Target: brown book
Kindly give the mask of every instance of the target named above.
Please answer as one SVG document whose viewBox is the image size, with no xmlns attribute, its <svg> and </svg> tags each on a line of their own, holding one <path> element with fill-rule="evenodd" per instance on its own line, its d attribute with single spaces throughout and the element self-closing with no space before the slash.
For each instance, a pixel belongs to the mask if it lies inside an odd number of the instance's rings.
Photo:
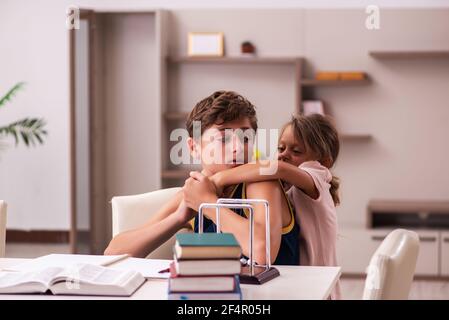
<svg viewBox="0 0 449 320">
<path fill-rule="evenodd" d="M 343 80 L 361 80 L 365 79 L 365 73 L 363 72 L 340 72 L 339 75 L 340 79 Z"/>
<path fill-rule="evenodd" d="M 339 76 L 339 73 L 337 72 L 325 72 L 321 71 L 316 73 L 315 78 L 317 80 L 338 80 Z"/>
</svg>

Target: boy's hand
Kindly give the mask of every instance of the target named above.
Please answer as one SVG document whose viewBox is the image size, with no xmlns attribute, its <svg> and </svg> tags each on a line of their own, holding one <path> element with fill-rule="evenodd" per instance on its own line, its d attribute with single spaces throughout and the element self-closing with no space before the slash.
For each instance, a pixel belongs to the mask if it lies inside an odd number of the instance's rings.
<svg viewBox="0 0 449 320">
<path fill-rule="evenodd" d="M 196 213 L 195 211 L 188 207 L 184 199 L 180 202 L 180 203 L 176 211 L 176 213 L 178 217 L 181 224 L 185 224 L 189 222 L 191 219 L 195 217 Z"/>
<path fill-rule="evenodd" d="M 187 206 L 193 210 L 198 211 L 200 204 L 206 202 L 215 203 L 217 199 L 216 189 L 213 183 L 207 177 L 202 174 L 198 172 L 190 172 L 190 178 L 187 179 L 183 188 L 184 200 Z"/>
</svg>

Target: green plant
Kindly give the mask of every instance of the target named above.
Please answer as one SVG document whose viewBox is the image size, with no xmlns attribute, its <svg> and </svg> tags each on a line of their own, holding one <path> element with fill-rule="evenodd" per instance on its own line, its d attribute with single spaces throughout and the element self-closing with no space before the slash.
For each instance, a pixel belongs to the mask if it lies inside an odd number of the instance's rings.
<svg viewBox="0 0 449 320">
<path fill-rule="evenodd" d="M 37 144 L 36 141 L 43 145 L 43 136 L 47 134 L 47 132 L 44 128 L 46 122 L 42 119 L 36 118 L 25 118 L 4 126 L 0 126 L 0 138 L 7 136 L 13 136 L 15 139 L 16 146 L 21 139 L 26 146 Z M 4 106 L 7 102 L 11 101 L 12 97 L 20 90 L 24 87 L 25 83 L 23 82 L 19 82 L 8 91 L 5 96 L 0 99 L 0 108 Z"/>
</svg>

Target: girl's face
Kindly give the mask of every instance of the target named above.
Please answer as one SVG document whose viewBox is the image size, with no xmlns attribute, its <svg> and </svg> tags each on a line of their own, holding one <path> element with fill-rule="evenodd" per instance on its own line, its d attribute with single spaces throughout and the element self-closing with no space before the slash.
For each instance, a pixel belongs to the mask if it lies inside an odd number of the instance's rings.
<svg viewBox="0 0 449 320">
<path fill-rule="evenodd" d="M 301 164 L 306 161 L 312 160 L 312 158 L 308 151 L 307 151 L 303 141 L 298 141 L 296 138 L 291 125 L 288 125 L 283 132 L 280 138 L 278 148 L 278 160 L 287 162 L 295 166 L 299 166 Z"/>
</svg>

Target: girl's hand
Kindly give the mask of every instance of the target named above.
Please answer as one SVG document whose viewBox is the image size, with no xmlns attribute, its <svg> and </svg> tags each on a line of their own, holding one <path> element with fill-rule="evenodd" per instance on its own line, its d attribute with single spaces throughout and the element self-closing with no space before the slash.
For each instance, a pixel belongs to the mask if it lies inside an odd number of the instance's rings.
<svg viewBox="0 0 449 320">
<path fill-rule="evenodd" d="M 209 171 L 211 170 L 203 169 L 201 172 L 201 174 L 209 178 L 212 176 L 213 176 L 213 172 Z M 197 171 L 192 171 L 191 174 L 195 174 L 196 172 Z"/>
<path fill-rule="evenodd" d="M 215 185 L 204 175 L 198 172 L 190 172 L 190 178 L 187 179 L 183 188 L 184 200 L 187 206 L 192 209 L 198 211 L 200 204 L 206 202 L 215 203 L 217 199 L 217 195 Z"/>
</svg>

